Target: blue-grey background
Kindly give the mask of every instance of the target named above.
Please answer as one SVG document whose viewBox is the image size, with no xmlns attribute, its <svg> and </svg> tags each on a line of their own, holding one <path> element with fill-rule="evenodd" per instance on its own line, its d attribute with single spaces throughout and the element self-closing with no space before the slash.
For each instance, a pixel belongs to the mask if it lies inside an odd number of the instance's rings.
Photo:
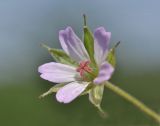
<svg viewBox="0 0 160 126">
<path fill-rule="evenodd" d="M 93 32 L 96 27 L 103 26 L 108 30 L 112 32 L 111 46 L 115 44 L 117 41 L 121 41 L 120 45 L 117 49 L 117 70 L 112 80 L 116 84 L 133 94 L 157 111 L 160 111 L 160 94 L 159 92 L 160 84 L 160 15 L 159 0 L 155 0 L 151 1 L 147 0 L 136 1 L 126 0 L 121 1 L 113 0 L 103 0 L 97 1 L 83 0 L 79 1 L 73 0 L 7 0 L 0 0 L 0 100 L 0 123 L 6 126 L 12 125 L 19 126 L 37 125 L 41 126 L 46 125 L 66 125 L 66 122 L 69 126 L 82 125 L 95 125 L 99 126 L 104 125 L 116 126 L 125 125 L 155 125 L 157 124 L 138 110 L 119 97 L 115 95 L 110 91 L 106 91 L 103 104 L 104 108 L 109 111 L 110 117 L 106 120 L 101 119 L 96 112 L 96 111 L 87 100 L 87 97 L 83 97 L 68 105 L 62 105 L 58 103 L 52 97 L 41 101 L 37 99 L 38 95 L 47 90 L 52 84 L 39 78 L 37 67 L 42 64 L 53 60 L 44 49 L 39 44 L 44 43 L 52 47 L 60 48 L 58 37 L 58 31 L 64 28 L 71 25 L 80 38 L 82 35 L 82 14 L 85 13 L 88 18 L 88 24 Z M 71 116 L 67 114 L 71 112 Z"/>
</svg>

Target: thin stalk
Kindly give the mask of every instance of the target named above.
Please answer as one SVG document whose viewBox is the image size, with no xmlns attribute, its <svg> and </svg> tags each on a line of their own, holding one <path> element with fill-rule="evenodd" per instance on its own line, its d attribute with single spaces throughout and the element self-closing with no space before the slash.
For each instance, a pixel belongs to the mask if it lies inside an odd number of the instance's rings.
<svg viewBox="0 0 160 126">
<path fill-rule="evenodd" d="M 160 115 L 156 113 L 156 112 L 152 110 L 143 103 L 128 93 L 120 88 L 109 82 L 106 82 L 105 85 L 106 87 L 118 95 L 130 102 L 135 106 L 145 113 L 149 116 L 153 118 L 153 119 L 159 123 L 160 123 Z"/>
</svg>

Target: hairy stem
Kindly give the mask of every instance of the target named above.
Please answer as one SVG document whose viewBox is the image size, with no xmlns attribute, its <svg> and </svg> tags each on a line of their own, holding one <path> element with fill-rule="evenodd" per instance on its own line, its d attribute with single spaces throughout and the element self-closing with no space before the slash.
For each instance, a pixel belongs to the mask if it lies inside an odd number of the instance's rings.
<svg viewBox="0 0 160 126">
<path fill-rule="evenodd" d="M 160 115 L 156 113 L 156 112 L 152 110 L 143 103 L 131 95 L 120 88 L 109 82 L 106 82 L 105 85 L 106 87 L 118 95 L 122 97 L 133 104 L 134 105 L 149 116 L 151 117 L 159 123 L 160 123 Z"/>
</svg>

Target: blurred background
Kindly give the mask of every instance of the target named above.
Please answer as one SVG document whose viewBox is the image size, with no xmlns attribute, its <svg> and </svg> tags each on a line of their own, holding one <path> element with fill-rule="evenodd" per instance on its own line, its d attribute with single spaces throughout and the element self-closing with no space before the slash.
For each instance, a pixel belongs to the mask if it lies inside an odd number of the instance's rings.
<svg viewBox="0 0 160 126">
<path fill-rule="evenodd" d="M 72 26 L 79 37 L 82 37 L 82 14 L 85 13 L 88 17 L 88 24 L 92 30 L 99 26 L 104 26 L 107 30 L 112 32 L 111 47 L 117 42 L 122 41 L 116 52 L 117 56 L 117 66 L 116 71 L 111 81 L 132 94 L 156 111 L 160 113 L 160 36 L 160 7 L 159 9 L 160 1 L 158 0 L 149 1 L 144 0 L 138 1 L 125 0 L 121 1 L 113 0 L 103 0 L 97 1 L 83 0 L 79 1 L 71 0 L 13 0 L 0 0 L 0 85 L 0 125 L 5 126 L 83 126 L 158 126 L 158 124 L 129 103 L 109 90 L 106 89 L 103 99 L 102 106 L 108 113 L 109 117 L 105 120 L 101 118 L 94 107 L 89 102 L 87 96 L 84 96 L 67 105 L 61 104 L 56 101 L 54 94 L 42 100 L 38 100 L 38 96 L 50 88 L 53 84 L 40 78 L 37 69 L 39 65 L 49 62 L 53 60 L 45 49 L 40 46 L 41 42 L 55 48 L 61 48 L 58 39 L 58 31 L 65 28 L 67 26 Z"/>
</svg>

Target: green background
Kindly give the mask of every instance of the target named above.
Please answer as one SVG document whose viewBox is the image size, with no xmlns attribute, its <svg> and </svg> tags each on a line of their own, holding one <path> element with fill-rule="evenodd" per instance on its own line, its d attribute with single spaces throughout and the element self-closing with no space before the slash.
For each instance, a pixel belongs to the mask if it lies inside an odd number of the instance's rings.
<svg viewBox="0 0 160 126">
<path fill-rule="evenodd" d="M 125 0 L 121 1 L 111 0 L 103 0 L 95 2 L 87 0 L 78 1 L 72 0 L 64 1 L 66 0 L 37 0 L 33 1 L 29 0 L 5 0 L 0 0 L 0 7 L 0 63 L 0 126 L 83 126 L 159 126 L 156 122 L 126 101 L 109 90 L 105 89 L 102 105 L 103 109 L 108 112 L 108 119 L 102 119 L 97 112 L 97 111 L 88 100 L 88 96 L 83 96 L 77 99 L 73 102 L 69 104 L 61 104 L 57 102 L 54 95 L 51 95 L 39 101 L 38 96 L 49 89 L 53 84 L 40 78 L 37 69 L 40 65 L 48 62 L 53 61 L 45 49 L 40 46 L 41 42 L 53 47 L 61 49 L 58 38 L 58 31 L 65 28 L 67 26 L 71 26 L 80 38 L 82 35 L 82 14 L 85 13 L 88 17 L 88 23 L 92 31 L 99 26 L 104 26 L 107 30 L 112 32 L 111 46 L 120 40 L 122 42 L 116 51 L 117 59 L 117 66 L 116 71 L 111 81 L 118 86 L 135 96 L 157 112 L 160 113 L 160 64 L 160 40 L 159 33 L 160 25 L 159 6 L 160 2 L 158 0 L 148 1 L 143 0 L 139 1 L 135 1 Z"/>
</svg>

